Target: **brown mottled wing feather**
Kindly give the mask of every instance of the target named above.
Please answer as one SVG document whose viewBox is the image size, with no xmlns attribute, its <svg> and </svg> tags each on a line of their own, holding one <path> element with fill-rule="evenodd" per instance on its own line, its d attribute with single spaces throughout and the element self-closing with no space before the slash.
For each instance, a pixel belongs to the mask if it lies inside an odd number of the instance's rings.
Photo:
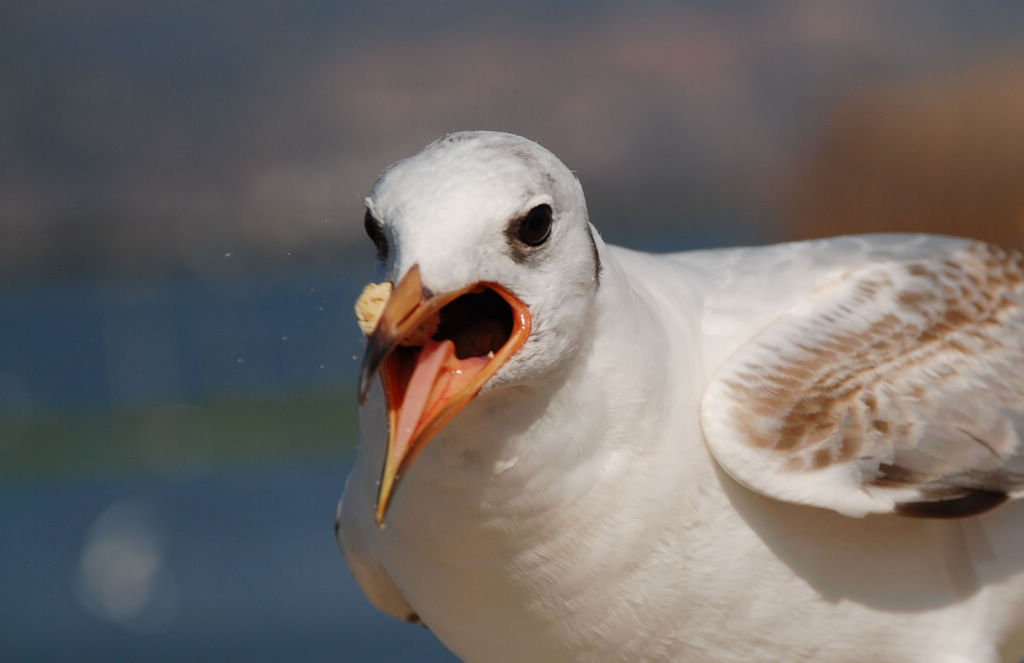
<svg viewBox="0 0 1024 663">
<path fill-rule="evenodd" d="M 792 308 L 741 348 L 721 368 L 707 387 L 702 405 L 702 423 L 708 443 L 717 460 L 733 477 L 753 490 L 778 499 L 828 508 L 850 515 L 891 512 L 928 517 L 954 517 L 978 513 L 1024 492 L 1024 256 L 975 242 L 929 260 L 875 263 L 857 270 Z"/>
</svg>

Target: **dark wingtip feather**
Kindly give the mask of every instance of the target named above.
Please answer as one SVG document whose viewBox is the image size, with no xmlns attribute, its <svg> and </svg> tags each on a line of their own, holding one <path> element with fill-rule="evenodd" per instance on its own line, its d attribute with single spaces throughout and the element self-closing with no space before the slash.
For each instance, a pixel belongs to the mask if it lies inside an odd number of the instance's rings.
<svg viewBox="0 0 1024 663">
<path fill-rule="evenodd" d="M 949 519 L 973 516 L 986 512 L 1000 505 L 1008 499 L 1007 494 L 997 491 L 975 490 L 969 490 L 958 497 L 937 500 L 900 503 L 896 505 L 896 513 L 904 516 L 924 518 Z"/>
</svg>

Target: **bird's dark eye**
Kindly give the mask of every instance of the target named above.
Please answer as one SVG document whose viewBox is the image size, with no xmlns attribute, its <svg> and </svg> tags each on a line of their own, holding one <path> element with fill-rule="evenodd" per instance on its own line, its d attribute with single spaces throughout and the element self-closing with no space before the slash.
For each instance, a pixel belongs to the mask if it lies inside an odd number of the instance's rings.
<svg viewBox="0 0 1024 663">
<path fill-rule="evenodd" d="M 549 237 L 552 225 L 552 207 L 547 204 L 542 204 L 533 208 L 519 221 L 516 231 L 516 236 L 520 241 L 529 246 L 538 246 L 544 243 Z"/>
<path fill-rule="evenodd" d="M 364 227 L 367 234 L 376 247 L 377 257 L 379 261 L 384 262 L 388 255 L 388 242 L 382 224 L 367 210 L 364 217 Z"/>
</svg>

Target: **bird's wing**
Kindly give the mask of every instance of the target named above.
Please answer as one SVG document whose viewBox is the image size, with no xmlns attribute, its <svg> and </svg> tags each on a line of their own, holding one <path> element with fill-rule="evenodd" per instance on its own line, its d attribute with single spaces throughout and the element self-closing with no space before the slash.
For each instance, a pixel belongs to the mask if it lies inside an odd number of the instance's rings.
<svg viewBox="0 0 1024 663">
<path fill-rule="evenodd" d="M 1024 255 L 979 243 L 948 244 L 941 256 L 900 260 L 892 257 L 845 271 L 795 302 L 723 363 L 706 387 L 701 407 L 702 425 L 709 448 L 723 469 L 748 488 L 776 499 L 827 508 L 852 516 L 889 512 L 928 517 L 955 517 L 977 513 L 1024 494 Z"/>
<path fill-rule="evenodd" d="M 373 519 L 376 509 L 376 481 L 383 463 L 383 447 L 386 442 L 386 431 L 375 422 L 386 421 L 383 397 L 378 387 L 372 390 L 360 414 L 363 438 L 353 471 L 351 472 L 337 510 L 335 532 L 339 545 L 353 576 L 366 596 L 381 611 L 406 621 L 420 623 L 417 615 L 388 573 L 378 554 L 376 545 L 380 532 Z"/>
</svg>

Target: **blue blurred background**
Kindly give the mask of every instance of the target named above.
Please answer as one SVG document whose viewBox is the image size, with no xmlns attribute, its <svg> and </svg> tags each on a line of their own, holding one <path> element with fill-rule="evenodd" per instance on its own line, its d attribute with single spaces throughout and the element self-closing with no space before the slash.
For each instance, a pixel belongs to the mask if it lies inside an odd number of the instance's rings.
<svg viewBox="0 0 1024 663">
<path fill-rule="evenodd" d="M 594 221 L 607 240 L 636 248 L 670 250 L 880 230 L 928 230 L 1024 246 L 1024 5 L 1012 3 L 610 2 L 226 2 L 9 1 L 0 8 L 0 588 L 0 661 L 225 660 L 454 661 L 430 633 L 375 613 L 350 580 L 332 537 L 333 514 L 357 440 L 353 391 L 361 346 L 350 305 L 373 273 L 373 247 L 361 234 L 361 201 L 380 169 L 448 131 L 489 127 L 528 135 L 558 153 L 583 181 Z"/>
</svg>

